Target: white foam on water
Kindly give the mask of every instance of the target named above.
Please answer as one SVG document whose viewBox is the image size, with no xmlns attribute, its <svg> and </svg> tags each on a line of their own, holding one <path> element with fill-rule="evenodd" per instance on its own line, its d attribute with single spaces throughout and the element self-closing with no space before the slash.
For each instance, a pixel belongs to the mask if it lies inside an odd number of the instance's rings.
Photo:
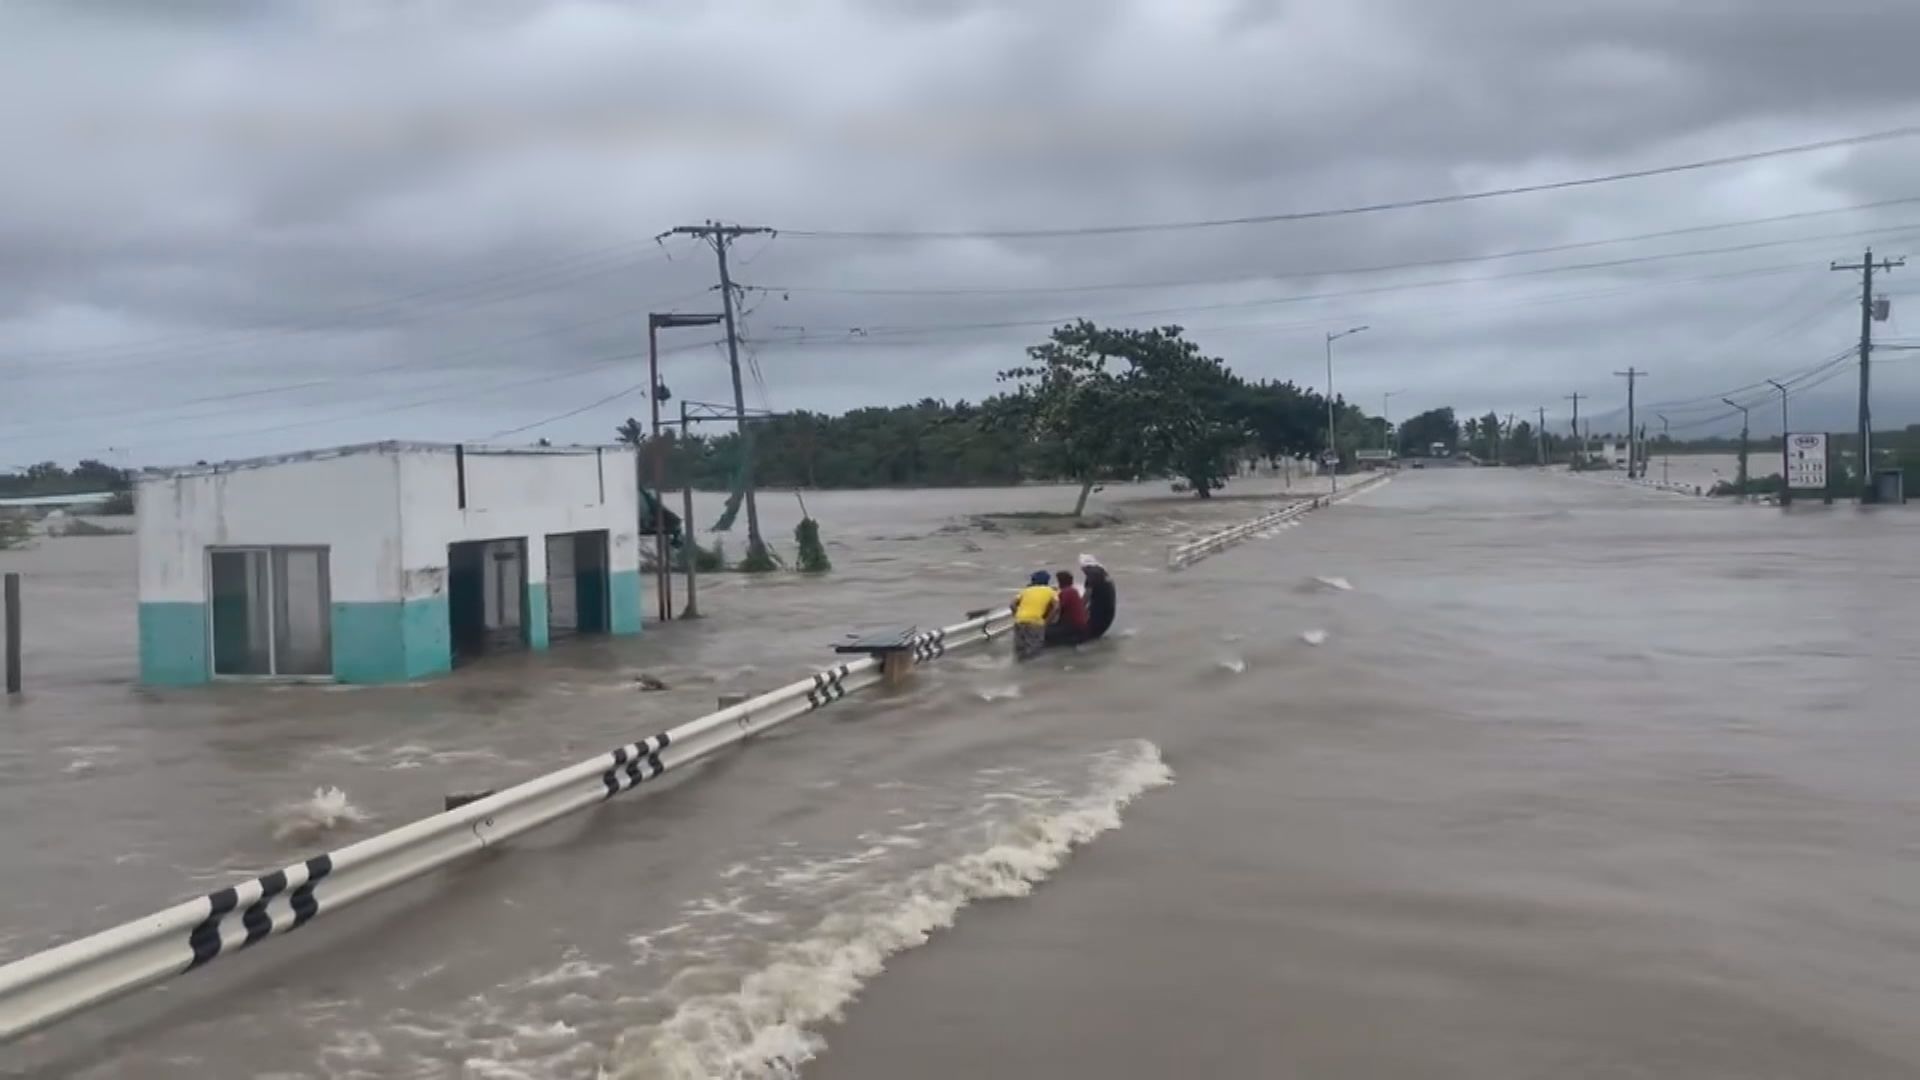
<svg viewBox="0 0 1920 1080">
<path fill-rule="evenodd" d="M 1120 825 L 1120 811 L 1143 792 L 1173 781 L 1154 744 L 1138 741 L 1099 756 L 1093 789 L 1077 799 L 1040 805 L 995 829 L 975 848 L 865 892 L 861 908 L 833 911 L 801 938 L 769 947 L 763 962 L 730 989 L 687 997 L 660 1023 L 630 1030 L 619 1039 L 600 1075 L 603 1080 L 652 1080 L 656 1078 L 794 1078 L 826 1045 L 814 1027 L 841 1017 L 845 1008 L 893 954 L 924 944 L 935 931 L 951 926 L 960 911 L 974 900 L 1023 897 L 1062 864 L 1074 848 Z"/>
<path fill-rule="evenodd" d="M 1324 587 L 1338 591 L 1351 591 L 1353 587 L 1346 578 L 1337 576 L 1320 576 L 1313 579 Z"/>
<path fill-rule="evenodd" d="M 976 695 L 981 702 L 988 703 L 1005 700 L 1015 700 L 1023 697 L 1023 690 L 1019 684 L 1007 684 L 1002 686 L 983 687 L 976 691 Z"/>
<path fill-rule="evenodd" d="M 112 745 L 77 745 L 61 747 L 61 752 L 73 755 L 63 771 L 69 775 L 77 775 L 90 772 L 105 759 L 112 758 L 120 748 Z"/>
<path fill-rule="evenodd" d="M 335 830 L 365 823 L 370 820 L 369 815 L 351 802 L 346 793 L 339 787 L 315 788 L 312 798 L 303 801 L 281 805 L 273 812 L 274 839 L 279 842 L 310 842 Z"/>
<path fill-rule="evenodd" d="M 1233 674 L 1241 674 L 1246 670 L 1247 664 L 1244 658 L 1238 657 L 1223 657 L 1216 660 L 1216 667 L 1220 670 Z"/>
<path fill-rule="evenodd" d="M 1301 633 L 1301 639 L 1310 646 L 1320 646 L 1328 639 L 1327 631 L 1320 629 L 1310 629 Z"/>
</svg>

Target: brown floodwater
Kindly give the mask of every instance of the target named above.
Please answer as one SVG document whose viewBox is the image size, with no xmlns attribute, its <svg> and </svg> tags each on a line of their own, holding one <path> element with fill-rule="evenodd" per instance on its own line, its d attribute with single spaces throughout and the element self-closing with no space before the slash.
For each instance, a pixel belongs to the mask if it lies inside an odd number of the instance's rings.
<svg viewBox="0 0 1920 1080">
<path fill-rule="evenodd" d="M 845 632 L 892 623 L 940 624 L 1086 549 L 1113 566 L 1123 594 L 1114 638 L 1017 668 L 999 651 L 949 657 L 904 692 L 846 701 L 626 802 L 618 802 L 0 1051 L 0 1075 L 92 1077 L 1305 1076 L 1903 1077 L 1920 1075 L 1920 796 L 1913 795 L 1920 516 L 1897 508 L 1745 508 L 1523 471 L 1427 469 L 1173 575 L 1163 568 L 1169 542 L 1264 510 L 1260 500 L 1199 504 L 1107 492 L 1125 524 L 1063 537 L 944 528 L 957 514 L 1049 504 L 1057 491 L 810 496 L 839 568 L 825 581 L 716 579 L 701 595 L 712 620 L 492 662 L 420 688 L 143 691 L 132 687 L 131 552 L 123 539 L 70 539 L 2 559 L 29 574 L 30 696 L 0 714 L 0 958 L 26 952 L 436 810 L 442 793 L 518 780 L 709 709 L 717 691 L 771 687 L 816 664 Z M 642 696 L 630 684 L 643 669 L 675 689 Z M 772 504 L 773 536 L 796 513 Z"/>
</svg>

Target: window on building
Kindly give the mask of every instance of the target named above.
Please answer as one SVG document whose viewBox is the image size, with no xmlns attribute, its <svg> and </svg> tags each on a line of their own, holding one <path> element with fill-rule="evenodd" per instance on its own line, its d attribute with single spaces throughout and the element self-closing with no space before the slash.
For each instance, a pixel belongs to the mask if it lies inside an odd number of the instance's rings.
<svg viewBox="0 0 1920 1080">
<path fill-rule="evenodd" d="M 216 548 L 208 553 L 214 674 L 221 676 L 324 676 L 332 673 L 328 550 L 311 547 Z"/>
</svg>

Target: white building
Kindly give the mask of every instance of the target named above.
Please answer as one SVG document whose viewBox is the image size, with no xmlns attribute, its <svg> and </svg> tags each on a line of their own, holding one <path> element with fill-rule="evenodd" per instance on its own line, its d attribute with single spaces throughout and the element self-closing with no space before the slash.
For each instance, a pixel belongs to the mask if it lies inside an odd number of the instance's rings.
<svg viewBox="0 0 1920 1080">
<path fill-rule="evenodd" d="M 631 450 L 611 448 L 502 449 L 392 442 L 147 473 L 136 481 L 141 679 L 148 684 L 185 686 L 225 677 L 315 678 L 354 683 L 397 682 L 449 671 L 456 658 L 504 647 L 545 648 L 555 632 L 638 634 L 641 625 L 636 462 Z"/>
</svg>

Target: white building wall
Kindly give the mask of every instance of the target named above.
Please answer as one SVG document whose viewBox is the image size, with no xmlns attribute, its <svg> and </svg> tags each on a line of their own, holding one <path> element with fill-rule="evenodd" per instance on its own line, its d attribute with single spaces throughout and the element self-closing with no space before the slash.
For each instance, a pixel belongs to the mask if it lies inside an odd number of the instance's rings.
<svg viewBox="0 0 1920 1080">
<path fill-rule="evenodd" d="M 236 466 L 230 471 L 188 472 L 170 476 L 141 477 L 136 484 L 140 602 L 208 602 L 206 548 L 220 546 L 281 545 L 329 547 L 330 592 L 333 602 L 395 601 L 401 598 L 400 473 L 395 458 L 371 452 Z"/>
<path fill-rule="evenodd" d="M 399 458 L 401 535 L 400 560 L 407 599 L 429 596 L 443 589 L 448 544 L 475 540 L 526 538 L 529 583 L 546 581 L 545 535 L 607 529 L 612 572 L 635 571 L 639 565 L 635 460 L 631 452 L 609 449 L 597 454 L 590 452 L 465 453 L 466 508 L 459 507 L 460 468 L 452 451 L 401 451 Z"/>
</svg>

